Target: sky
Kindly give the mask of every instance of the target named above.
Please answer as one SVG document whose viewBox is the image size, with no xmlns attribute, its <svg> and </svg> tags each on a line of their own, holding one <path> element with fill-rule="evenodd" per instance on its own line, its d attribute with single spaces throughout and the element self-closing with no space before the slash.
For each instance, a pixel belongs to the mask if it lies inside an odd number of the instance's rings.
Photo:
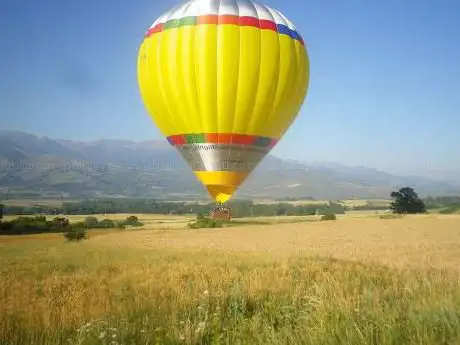
<svg viewBox="0 0 460 345">
<path fill-rule="evenodd" d="M 328 161 L 351 165 L 372 167 L 395 173 L 433 175 L 460 170 L 460 0 L 263 0 L 265 4 L 279 10 L 293 22 L 305 40 L 311 64 L 309 92 L 298 117 L 273 152 L 278 157 L 306 161 Z M 148 116 L 139 94 L 136 75 L 138 49 L 146 29 L 164 12 L 182 0 L 66 0 L 3 0 L 0 6 L 0 129 L 24 131 L 53 138 L 88 140 L 104 138 L 139 140 L 163 139 Z"/>
</svg>

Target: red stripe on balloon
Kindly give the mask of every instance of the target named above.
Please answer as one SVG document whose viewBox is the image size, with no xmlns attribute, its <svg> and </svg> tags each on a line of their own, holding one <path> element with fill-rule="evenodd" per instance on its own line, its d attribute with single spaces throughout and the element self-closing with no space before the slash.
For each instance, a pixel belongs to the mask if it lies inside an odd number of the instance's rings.
<svg viewBox="0 0 460 345">
<path fill-rule="evenodd" d="M 271 30 L 276 32 L 277 30 L 277 26 L 275 22 L 267 20 L 260 20 L 260 29 L 262 29 Z"/>
<path fill-rule="evenodd" d="M 175 146 L 178 145 L 182 145 L 186 144 L 186 139 L 184 135 L 172 135 L 174 136 L 170 136 L 167 138 L 171 145 Z"/>
<path fill-rule="evenodd" d="M 239 17 L 239 25 L 242 26 L 250 26 L 258 28 L 260 27 L 260 24 L 259 19 L 253 17 L 243 16 L 244 17 Z"/>
<path fill-rule="evenodd" d="M 150 36 L 156 33 L 163 31 L 164 24 L 163 23 L 159 23 L 161 24 L 158 24 L 154 27 L 149 29 L 147 32 L 146 36 Z"/>
</svg>

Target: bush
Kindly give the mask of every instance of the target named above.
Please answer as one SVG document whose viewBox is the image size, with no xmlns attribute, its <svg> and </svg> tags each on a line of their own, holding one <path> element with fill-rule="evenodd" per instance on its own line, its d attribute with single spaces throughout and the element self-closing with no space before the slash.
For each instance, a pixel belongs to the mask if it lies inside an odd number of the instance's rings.
<svg viewBox="0 0 460 345">
<path fill-rule="evenodd" d="M 89 216 L 91 217 L 87 217 L 84 221 L 86 228 L 90 229 L 97 228 L 99 224 L 98 221 L 99 220 L 95 217 Z"/>
<path fill-rule="evenodd" d="M 453 205 L 439 211 L 440 214 L 454 214 L 459 212 L 460 210 L 460 205 Z"/>
<path fill-rule="evenodd" d="M 103 221 L 99 222 L 98 227 L 98 228 L 102 228 L 106 229 L 115 228 L 116 226 L 115 222 L 109 219 L 104 219 Z"/>
<path fill-rule="evenodd" d="M 115 222 L 115 227 L 119 229 L 125 229 L 124 221 L 119 221 Z"/>
<path fill-rule="evenodd" d="M 126 218 L 126 219 L 122 224 L 125 228 L 125 226 L 138 227 L 145 225 L 139 221 L 137 216 L 130 216 Z"/>
<path fill-rule="evenodd" d="M 85 223 L 86 222 L 81 221 L 79 222 L 77 222 L 72 225 L 72 228 L 75 229 L 86 229 L 87 227 Z"/>
<path fill-rule="evenodd" d="M 336 215 L 333 213 L 326 213 L 328 214 L 324 214 L 321 218 L 322 221 L 331 221 L 336 220 Z"/>
<path fill-rule="evenodd" d="M 204 217 L 205 216 L 199 215 L 198 215 L 195 221 L 188 224 L 189 228 L 195 229 L 202 228 L 222 228 L 224 224 L 220 221 Z"/>
<path fill-rule="evenodd" d="M 126 219 L 127 222 L 138 222 L 138 217 L 136 216 L 128 216 Z"/>
<path fill-rule="evenodd" d="M 82 228 L 73 228 L 67 232 L 64 233 L 64 237 L 70 242 L 78 242 L 87 239 L 87 234 L 86 229 Z"/>
</svg>

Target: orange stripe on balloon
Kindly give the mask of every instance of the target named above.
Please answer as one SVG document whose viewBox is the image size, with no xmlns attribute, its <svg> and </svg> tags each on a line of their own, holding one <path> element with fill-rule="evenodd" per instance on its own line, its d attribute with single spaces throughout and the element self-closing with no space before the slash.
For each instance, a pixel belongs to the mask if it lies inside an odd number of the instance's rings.
<svg viewBox="0 0 460 345">
<path fill-rule="evenodd" d="M 238 25 L 239 23 L 239 17 L 234 15 L 220 15 L 218 19 L 218 24 L 229 24 Z"/>
<path fill-rule="evenodd" d="M 205 16 L 199 16 L 197 20 L 197 23 L 200 24 L 215 24 L 217 25 L 219 20 L 218 15 L 207 15 Z"/>
</svg>

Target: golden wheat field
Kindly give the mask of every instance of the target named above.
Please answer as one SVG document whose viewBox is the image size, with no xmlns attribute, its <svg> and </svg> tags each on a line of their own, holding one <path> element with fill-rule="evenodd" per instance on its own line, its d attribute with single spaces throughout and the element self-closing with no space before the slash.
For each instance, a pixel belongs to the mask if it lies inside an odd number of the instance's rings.
<svg viewBox="0 0 460 345">
<path fill-rule="evenodd" d="M 8 240 L 0 237 L 1 273 L 0 298 L 0 344 L 298 344 L 460 344 L 460 216 L 432 215 L 408 216 L 398 219 L 382 219 L 376 216 L 345 215 L 336 221 L 322 222 L 313 217 L 298 219 L 290 225 L 285 218 L 274 219 L 270 225 L 245 225 L 232 228 L 194 230 L 186 229 L 187 217 L 140 215 L 140 219 L 146 224 L 142 230 L 106 231 L 92 232 L 89 240 L 79 243 L 66 243 L 61 235 L 51 235 L 13 236 Z"/>
</svg>

